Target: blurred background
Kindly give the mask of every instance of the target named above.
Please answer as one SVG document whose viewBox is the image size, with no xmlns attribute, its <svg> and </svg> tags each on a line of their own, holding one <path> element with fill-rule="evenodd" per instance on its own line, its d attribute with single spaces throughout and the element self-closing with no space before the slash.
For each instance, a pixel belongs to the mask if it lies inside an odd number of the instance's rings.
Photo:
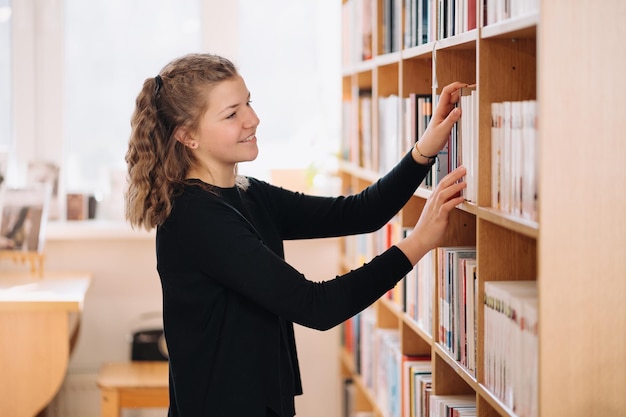
<svg viewBox="0 0 626 417">
<path fill-rule="evenodd" d="M 340 142 L 341 105 L 340 30 L 341 1 L 331 0 L 0 0 L 0 167 L 9 186 L 22 186 L 28 181 L 30 165 L 58 167 L 58 200 L 54 218 L 47 224 L 45 238 L 46 271 L 87 271 L 93 278 L 84 303 L 78 342 L 71 356 L 63 386 L 44 414 L 49 417 L 95 417 L 100 415 L 100 399 L 95 380 L 103 362 L 129 360 L 129 338 L 134 330 L 160 325 L 161 291 L 155 264 L 153 232 L 132 231 L 124 221 L 122 195 L 125 179 L 125 156 L 135 98 L 146 78 L 155 76 L 172 58 L 191 52 L 214 52 L 234 60 L 251 91 L 253 106 L 261 120 L 257 134 L 260 153 L 256 161 L 240 165 L 240 172 L 298 190 L 329 194 L 338 191 L 333 173 Z M 296 327 L 305 395 L 297 399 L 298 417 L 338 416 L 340 411 L 339 329 L 318 332 Z M 336 275 L 338 260 L 337 240 L 286 243 L 287 260 L 313 280 L 328 280 Z M 90 195 L 98 204 L 89 221 L 67 221 L 66 195 Z M 125 410 L 124 416 L 166 416 L 166 410 Z M 0 273 L 11 269 L 7 263 L 2 263 Z"/>
</svg>

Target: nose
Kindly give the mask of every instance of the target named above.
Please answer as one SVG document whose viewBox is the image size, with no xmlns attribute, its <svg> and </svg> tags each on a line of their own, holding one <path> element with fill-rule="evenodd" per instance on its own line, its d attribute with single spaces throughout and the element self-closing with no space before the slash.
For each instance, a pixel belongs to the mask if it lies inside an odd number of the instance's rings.
<svg viewBox="0 0 626 417">
<path fill-rule="evenodd" d="M 252 107 L 248 106 L 246 116 L 244 120 L 245 120 L 245 126 L 248 127 L 257 127 L 260 122 L 260 120 L 255 112 Z"/>
</svg>

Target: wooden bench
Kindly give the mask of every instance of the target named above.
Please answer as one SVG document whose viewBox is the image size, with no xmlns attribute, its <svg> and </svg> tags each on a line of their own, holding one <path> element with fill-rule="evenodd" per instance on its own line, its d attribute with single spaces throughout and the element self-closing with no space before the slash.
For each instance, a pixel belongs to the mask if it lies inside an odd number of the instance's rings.
<svg viewBox="0 0 626 417">
<path fill-rule="evenodd" d="M 101 417 L 120 417 L 122 408 L 165 408 L 169 406 L 168 376 L 168 361 L 130 361 L 126 362 L 108 363 L 102 366 L 98 376 L 97 383 L 101 393 Z"/>
</svg>

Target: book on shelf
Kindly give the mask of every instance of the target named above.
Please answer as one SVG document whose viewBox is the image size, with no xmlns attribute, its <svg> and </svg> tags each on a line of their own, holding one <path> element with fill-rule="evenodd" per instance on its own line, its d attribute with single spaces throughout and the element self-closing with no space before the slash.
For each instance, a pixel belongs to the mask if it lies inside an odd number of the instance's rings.
<svg viewBox="0 0 626 417">
<path fill-rule="evenodd" d="M 433 30 L 434 26 L 431 22 L 433 10 L 434 0 L 405 0 L 404 48 L 409 48 L 429 43 L 435 40 Z"/>
<path fill-rule="evenodd" d="M 399 96 L 395 94 L 390 95 L 378 98 L 379 129 L 378 134 L 379 139 L 377 144 L 378 154 L 378 171 L 381 175 L 386 173 L 398 163 L 399 156 L 409 151 L 403 147 L 403 141 L 400 132 L 400 100 Z"/>
<path fill-rule="evenodd" d="M 461 344 L 466 342 L 466 328 L 460 325 L 467 323 L 466 288 L 467 279 L 464 267 L 461 263 L 463 259 L 476 259 L 476 248 L 472 246 L 460 246 L 456 247 L 437 247 L 437 264 L 438 286 L 437 294 L 439 313 L 438 341 L 442 348 L 448 352 L 450 356 L 460 363 L 467 363 L 467 359 L 461 356 Z M 463 347 L 464 354 L 469 353 Z"/>
<path fill-rule="evenodd" d="M 367 89 L 360 89 L 358 96 L 358 107 L 359 113 L 358 117 L 359 131 L 359 153 L 358 162 L 361 167 L 368 169 L 373 169 L 376 165 L 374 161 L 374 155 L 378 154 L 374 146 L 372 131 L 372 101 L 371 90 Z"/>
<path fill-rule="evenodd" d="M 463 417 L 476 416 L 476 395 L 430 395 L 430 417 Z"/>
<path fill-rule="evenodd" d="M 476 0 L 437 0 L 437 15 L 438 19 L 437 30 L 438 39 L 443 39 L 464 33 L 477 27 L 476 11 L 477 7 Z"/>
<path fill-rule="evenodd" d="M 501 209 L 502 207 L 501 203 L 502 199 L 501 191 L 502 187 L 500 182 L 502 177 L 502 142 L 500 133 L 503 127 L 502 112 L 502 103 L 498 102 L 491 102 L 491 160 L 491 206 L 497 209 Z"/>
<path fill-rule="evenodd" d="M 450 147 L 456 126 L 455 124 L 447 141 L 443 148 L 438 152 L 435 164 L 431 167 L 430 175 L 427 176 L 424 184 L 428 189 L 436 186 L 442 178 L 450 172 L 449 163 L 450 156 L 449 153 Z M 436 108 L 440 99 L 440 95 L 433 95 L 432 108 Z"/>
<path fill-rule="evenodd" d="M 342 382 L 343 391 L 342 402 L 342 413 L 343 417 L 351 417 L 354 411 L 355 395 L 356 397 L 354 382 L 353 378 L 344 378 Z"/>
<path fill-rule="evenodd" d="M 533 14 L 539 12 L 539 0 L 513 0 L 509 1 L 495 0 L 483 0 L 484 26 L 491 25 L 508 19 L 517 18 Z"/>
<path fill-rule="evenodd" d="M 452 127 L 446 147 L 446 161 L 437 161 L 442 163 L 437 170 L 436 184 L 446 175 L 463 164 L 467 171 L 465 178 L 467 185 L 466 189 L 461 193 L 467 201 L 476 202 L 477 198 L 478 160 L 478 98 L 475 84 L 460 89 L 460 99 L 455 105 L 462 110 L 462 118 Z M 439 159 L 444 157 L 440 154 Z"/>
<path fill-rule="evenodd" d="M 461 341 L 461 364 L 465 366 L 472 375 L 476 376 L 476 351 L 478 334 L 477 329 L 478 288 L 477 263 L 477 259 L 462 259 L 461 262 L 464 268 L 464 273 L 465 303 L 466 304 L 463 329 L 465 336 Z"/>
<path fill-rule="evenodd" d="M 491 143 L 492 149 L 491 206 L 504 212 L 519 217 L 533 220 L 537 220 L 538 193 L 537 184 L 538 172 L 536 128 L 537 120 L 535 99 L 524 101 L 510 101 L 491 103 Z"/>
<path fill-rule="evenodd" d="M 432 378 L 432 365 L 430 357 L 417 357 L 413 359 L 404 359 L 402 373 L 403 383 L 402 406 L 403 404 L 402 417 L 414 417 L 421 416 L 421 411 L 417 412 L 417 410 L 421 410 L 426 388 L 430 391 Z"/>
<path fill-rule="evenodd" d="M 430 397 L 432 393 L 432 369 L 430 373 L 418 369 L 414 371 L 412 369 L 411 373 L 413 377 L 413 387 L 411 391 L 410 413 L 410 417 L 430 417 Z"/>
<path fill-rule="evenodd" d="M 456 124 L 456 138 L 452 135 L 449 148 L 453 150 L 449 152 L 450 157 L 449 172 L 455 169 L 460 165 L 465 166 L 467 172 L 465 178 L 467 186 L 462 193 L 466 200 L 477 203 L 478 179 L 478 96 L 475 84 L 470 86 L 460 89 L 460 99 L 457 105 L 462 111 L 462 117 Z"/>
<path fill-rule="evenodd" d="M 378 407 L 382 410 L 384 415 L 391 417 L 401 417 L 401 372 L 402 354 L 400 348 L 400 339 L 399 330 L 393 329 L 377 328 L 374 333 L 375 357 L 374 362 L 375 377 L 373 393 Z"/>
<path fill-rule="evenodd" d="M 432 94 L 422 94 L 412 92 L 408 97 L 404 99 L 403 117 L 404 123 L 404 135 L 405 141 L 402 148 L 406 153 L 423 135 L 429 123 L 432 116 Z M 432 184 L 432 169 L 420 186 L 429 188 Z"/>
<path fill-rule="evenodd" d="M 382 0 L 382 13 L 380 17 L 381 28 L 380 35 L 382 37 L 381 48 L 382 53 L 384 54 L 401 51 L 403 40 L 401 36 L 403 20 L 402 21 L 403 11 L 403 0 Z"/>
<path fill-rule="evenodd" d="M 531 397 L 537 386 L 536 371 L 532 364 L 536 364 L 536 334 L 533 335 L 537 328 L 536 304 L 538 293 L 536 280 L 520 280 L 518 281 L 487 281 L 484 285 L 484 350 L 483 354 L 485 386 L 508 407 L 521 417 L 530 415 L 522 411 L 529 403 L 524 401 Z M 525 332 L 526 328 L 533 330 Z"/>
<path fill-rule="evenodd" d="M 342 105 L 343 130 L 342 134 L 341 157 L 345 160 L 365 168 L 372 169 L 376 166 L 375 159 L 376 150 L 372 138 L 372 98 L 370 89 L 361 89 L 356 87 L 352 89 L 350 98 L 344 98 Z"/>
<path fill-rule="evenodd" d="M 380 229 L 373 233 L 375 239 L 376 253 L 382 253 L 397 243 L 409 233 L 412 228 L 403 228 L 400 221 L 400 217 L 396 215 Z M 405 311 L 406 299 L 405 291 L 406 283 L 406 277 L 398 281 L 394 287 L 388 291 L 385 296 L 400 310 Z"/>
<path fill-rule="evenodd" d="M 538 413 L 538 330 L 539 325 L 538 312 L 538 298 L 527 298 L 523 300 L 520 318 L 522 352 L 519 358 L 517 369 L 521 369 L 521 373 L 515 377 L 516 386 L 514 390 L 514 411 L 521 417 L 536 417 Z"/>
<path fill-rule="evenodd" d="M 432 365 L 430 356 L 419 356 L 403 355 L 401 367 L 402 377 L 402 393 L 401 398 L 402 410 L 401 417 L 415 417 L 415 409 L 421 407 L 421 403 L 423 399 L 422 395 L 416 384 L 423 378 L 430 378 L 432 381 Z"/>
<path fill-rule="evenodd" d="M 349 0 L 343 3 L 341 16 L 342 20 L 342 62 L 345 67 L 373 58 L 373 0 Z"/>
<path fill-rule="evenodd" d="M 375 377 L 374 363 L 376 356 L 374 345 L 376 330 L 376 312 L 374 306 L 369 306 L 360 313 L 359 330 L 360 337 L 359 340 L 359 362 L 360 366 L 359 370 L 364 386 L 373 392 Z"/>
<path fill-rule="evenodd" d="M 436 271 L 435 262 L 436 251 L 431 250 L 420 259 L 409 274 L 405 278 L 406 283 L 405 290 L 405 296 L 406 302 L 405 311 L 408 317 L 415 321 L 418 327 L 424 330 L 428 335 L 432 335 L 433 309 L 433 297 Z"/>
</svg>

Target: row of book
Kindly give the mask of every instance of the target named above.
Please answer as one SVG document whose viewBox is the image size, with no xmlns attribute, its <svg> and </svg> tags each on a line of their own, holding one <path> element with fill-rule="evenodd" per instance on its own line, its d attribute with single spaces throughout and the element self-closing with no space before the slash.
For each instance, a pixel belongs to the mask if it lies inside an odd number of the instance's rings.
<svg viewBox="0 0 626 417">
<path fill-rule="evenodd" d="M 375 154 L 378 147 L 372 136 L 372 93 L 370 89 L 362 89 L 354 88 L 350 99 L 344 99 L 342 106 L 342 124 L 343 130 L 341 148 L 341 155 L 342 159 L 367 169 L 373 170 L 377 170 L 377 158 Z"/>
<path fill-rule="evenodd" d="M 373 56 L 373 41 L 372 37 L 373 21 L 373 7 L 375 7 L 373 0 L 347 0 L 342 5 L 342 61 L 344 68 L 354 64 L 371 59 Z"/>
<path fill-rule="evenodd" d="M 483 303 L 484 313 L 484 385 L 519 417 L 532 417 L 537 415 L 537 381 L 538 339 L 537 290 L 536 281 L 489 281 L 484 283 L 484 296 L 479 304 L 475 253 L 475 247 L 442 247 L 430 252 L 436 266 L 427 271 L 425 282 L 435 283 L 434 275 L 439 274 L 437 294 L 439 314 L 438 344 L 472 374 L 476 375 L 477 332 L 476 328 L 477 310 Z M 402 403 L 402 416 L 445 415 L 426 411 L 432 409 L 430 377 L 426 358 L 406 356 L 400 352 L 397 329 L 381 329 L 377 327 L 375 309 L 370 307 L 344 323 L 344 346 L 355 358 L 356 371 L 361 375 L 364 384 L 373 394 L 380 408 L 389 416 L 396 416 L 400 412 L 398 408 Z M 392 301 L 403 300 L 410 316 L 411 278 L 409 274 L 393 291 Z M 463 411 L 468 415 L 472 415 L 469 407 Z M 424 301 L 433 298 L 423 294 Z"/>
<path fill-rule="evenodd" d="M 404 302 L 403 306 L 403 310 L 407 316 L 415 322 L 415 324 L 431 337 L 433 333 L 433 297 L 435 285 L 435 272 L 436 260 L 435 251 L 429 251 L 425 256 L 420 259 L 413 269 L 403 280 L 399 286 L 400 290 L 395 289 L 391 291 L 402 291 L 404 295 L 403 298 Z"/>
<path fill-rule="evenodd" d="M 453 126 L 447 146 L 441 153 L 438 163 L 441 165 L 437 171 L 438 177 L 434 180 L 434 184 L 438 183 L 440 179 L 448 173 L 462 165 L 466 168 L 465 182 L 467 183 L 467 187 L 463 191 L 463 195 L 467 201 L 477 203 L 478 185 L 478 147 L 479 143 L 478 128 L 478 96 L 475 84 L 461 89 L 460 90 L 460 98 L 456 105 L 462 110 L 462 118 Z"/>
<path fill-rule="evenodd" d="M 400 51 L 403 47 L 403 40 L 400 36 L 402 32 L 403 6 L 403 0 L 382 0 L 381 19 L 381 31 L 379 32 L 381 37 L 381 53 L 384 54 Z"/>
<path fill-rule="evenodd" d="M 374 232 L 348 236 L 344 240 L 344 252 L 347 259 L 351 266 L 359 266 L 364 264 L 396 243 L 403 237 L 405 232 L 401 225 L 399 216 L 395 216 L 386 224 L 378 230 Z"/>
<path fill-rule="evenodd" d="M 476 247 L 441 247 L 436 249 L 437 253 L 437 273 L 439 277 L 437 281 L 438 319 L 438 341 L 442 348 L 448 352 L 450 356 L 466 368 L 472 375 L 476 376 L 476 338 L 477 278 Z"/>
<path fill-rule="evenodd" d="M 402 98 L 396 95 L 391 95 L 379 98 L 377 103 L 378 119 L 378 140 L 375 140 L 372 128 L 373 101 L 370 89 L 359 89 L 355 88 L 352 93 L 352 98 L 343 102 L 343 128 L 342 158 L 364 168 L 384 174 L 395 165 L 401 157 L 409 151 L 414 144 L 424 133 L 432 116 L 432 99 L 430 94 L 409 93 L 408 97 Z"/>
<path fill-rule="evenodd" d="M 475 416 L 476 404 L 474 395 L 434 395 L 432 383 L 432 362 L 430 356 L 420 356 L 408 355 L 401 352 L 399 331 L 395 329 L 378 328 L 375 323 L 376 315 L 374 308 L 370 307 L 351 319 L 353 329 L 358 328 L 355 334 L 358 338 L 354 343 L 360 347 L 353 353 L 358 365 L 357 374 L 359 374 L 363 384 L 369 391 L 376 402 L 376 406 L 383 415 L 390 417 Z M 344 417 L 370 417 L 370 412 L 362 411 L 356 412 L 354 405 L 355 388 L 353 379 L 346 379 L 344 383 Z"/>
<path fill-rule="evenodd" d="M 524 101 L 510 101 L 491 103 L 491 118 L 492 172 L 491 185 L 492 207 L 517 216 L 537 221 L 538 201 L 538 181 L 537 134 L 537 103 L 534 99 Z"/>
<path fill-rule="evenodd" d="M 431 23 L 434 10 L 434 0 L 405 0 L 404 48 L 409 48 L 426 44 L 435 40 L 435 26 L 434 22 Z"/>
<path fill-rule="evenodd" d="M 437 14 L 437 39 L 443 39 L 463 33 L 476 28 L 477 26 L 477 5 L 476 0 L 436 0 Z"/>
<path fill-rule="evenodd" d="M 507 19 L 520 17 L 534 13 L 539 12 L 539 0 L 483 0 L 483 12 L 484 26 L 490 25 Z"/>
<path fill-rule="evenodd" d="M 485 386 L 519 417 L 533 417 L 538 415 L 538 325 L 539 327 L 537 305 L 538 299 L 537 282 L 533 280 L 523 280 L 519 281 L 487 281 L 484 286 L 484 382 Z"/>
<path fill-rule="evenodd" d="M 438 39 L 444 39 L 477 28 L 477 0 L 381 0 L 380 5 L 380 54 L 387 54 L 405 49 L 430 43 Z M 374 13 L 377 3 L 373 0 L 348 0 L 342 3 L 342 30 L 343 54 L 342 61 L 345 67 L 371 59 L 375 55 L 373 41 Z M 519 16 L 535 10 L 533 4 L 538 0 L 486 0 L 485 17 L 491 23 L 505 18 Z"/>
<path fill-rule="evenodd" d="M 432 388 L 432 365 L 430 356 L 422 356 L 406 355 L 401 352 L 399 331 L 395 329 L 380 328 L 376 326 L 376 313 L 374 307 L 369 307 L 346 322 L 354 338 L 349 344 L 353 349 L 351 353 L 355 359 L 356 371 L 360 376 L 363 384 L 370 392 L 375 400 L 378 407 L 386 417 L 406 417 L 429 416 L 430 396 Z M 350 415 L 350 401 L 349 396 L 346 415 Z"/>
<path fill-rule="evenodd" d="M 477 412 L 476 405 L 476 399 L 474 395 L 432 395 L 430 408 L 431 410 L 430 417 L 475 417 Z"/>
</svg>

